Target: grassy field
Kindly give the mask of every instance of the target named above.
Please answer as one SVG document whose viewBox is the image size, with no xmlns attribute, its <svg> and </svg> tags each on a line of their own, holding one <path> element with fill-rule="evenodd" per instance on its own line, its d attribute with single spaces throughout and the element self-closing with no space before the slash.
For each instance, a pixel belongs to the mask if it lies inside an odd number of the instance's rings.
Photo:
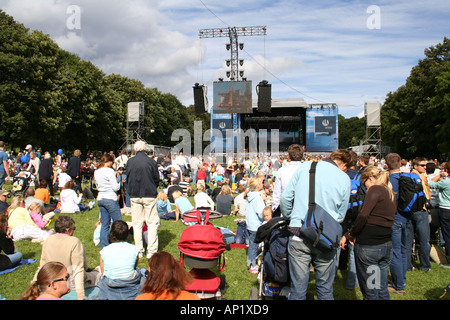
<svg viewBox="0 0 450 320">
<path fill-rule="evenodd" d="M 431 272 L 424 272 L 417 269 L 407 273 L 407 281 L 406 294 L 403 296 L 391 294 L 391 300 L 438 300 L 443 293 L 445 288 L 450 282 L 450 269 L 445 269 L 433 262 Z M 226 278 L 226 290 L 223 297 L 228 300 L 249 300 L 251 287 L 258 287 L 257 276 L 248 272 L 246 266 L 246 249 L 232 249 L 224 253 L 226 265 L 223 273 Z M 24 241 L 18 241 L 16 246 L 26 259 L 37 259 L 37 262 L 22 267 L 10 273 L 0 275 L 0 295 L 10 301 L 17 299 L 30 283 L 38 266 L 41 253 L 41 244 Z M 89 267 L 93 269 L 99 265 L 99 247 L 94 246 L 93 237 L 95 225 L 99 215 L 99 210 L 96 206 L 90 211 L 72 215 L 76 223 L 75 236 L 81 239 L 85 246 Z M 177 259 L 180 253 L 177 246 L 180 235 L 186 227 L 180 222 L 162 220 L 159 232 L 159 250 L 170 252 Z M 334 296 L 336 300 L 363 300 L 359 289 L 353 290 L 346 290 L 344 286 L 346 277 L 346 270 L 339 270 L 334 284 Z M 235 216 L 226 216 L 212 221 L 216 225 L 227 227 L 231 230 L 236 230 Z M 311 273 L 309 290 L 315 295 L 314 274 Z M 144 258 L 139 260 L 139 267 L 147 269 L 147 260 Z M 131 217 L 124 215 L 122 220 L 131 221 Z M 450 300 L 450 293 L 443 298 L 443 300 Z"/>
</svg>

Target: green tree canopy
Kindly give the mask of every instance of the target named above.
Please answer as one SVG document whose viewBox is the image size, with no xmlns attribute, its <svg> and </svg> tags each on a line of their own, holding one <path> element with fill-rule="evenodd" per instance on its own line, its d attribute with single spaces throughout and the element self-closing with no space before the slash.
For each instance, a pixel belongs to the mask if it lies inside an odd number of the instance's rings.
<svg viewBox="0 0 450 320">
<path fill-rule="evenodd" d="M 391 146 L 392 150 L 399 153 L 402 157 L 409 158 L 417 156 L 423 156 L 436 158 L 443 154 L 448 154 L 450 150 L 446 134 L 450 129 L 450 123 L 447 119 L 449 110 L 448 91 L 449 87 L 448 66 L 450 59 L 450 41 L 447 37 L 443 42 L 425 50 L 425 58 L 419 61 L 418 65 L 412 68 L 411 72 L 404 85 L 394 92 L 390 92 L 381 110 L 382 128 L 382 138 L 384 143 Z"/>
</svg>

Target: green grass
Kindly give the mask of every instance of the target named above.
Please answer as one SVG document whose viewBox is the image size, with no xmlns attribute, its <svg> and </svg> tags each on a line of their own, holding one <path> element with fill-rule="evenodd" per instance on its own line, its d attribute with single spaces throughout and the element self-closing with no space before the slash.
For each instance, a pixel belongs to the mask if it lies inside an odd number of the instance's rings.
<svg viewBox="0 0 450 320">
<path fill-rule="evenodd" d="M 426 273 L 417 269 L 416 263 L 416 270 L 407 273 L 407 281 L 406 294 L 403 296 L 391 294 L 391 300 L 439 300 L 450 280 L 450 271 L 432 262 L 431 272 Z M 232 249 L 224 253 L 226 266 L 222 273 L 226 276 L 226 290 L 223 297 L 229 300 L 249 300 L 251 287 L 258 287 L 257 277 L 246 270 L 246 249 Z M 0 275 L 0 293 L 2 297 L 11 300 L 16 300 L 29 285 L 38 266 L 41 253 L 41 244 L 26 241 L 18 241 L 16 246 L 26 259 L 37 259 L 37 262 L 21 267 L 11 273 Z M 99 214 L 99 210 L 96 205 L 91 211 L 72 215 L 77 227 L 74 236 L 79 237 L 84 244 L 89 267 L 94 268 L 99 265 L 99 248 L 93 244 L 93 234 Z M 186 227 L 180 222 L 161 220 L 161 226 L 159 230 L 159 250 L 170 252 L 177 260 L 180 254 L 177 246 L 180 235 Z M 362 300 L 361 290 L 346 290 L 344 286 L 346 277 L 346 270 L 339 270 L 334 284 L 334 299 L 339 300 Z M 236 230 L 235 216 L 226 216 L 212 221 L 214 224 Z M 311 273 L 309 290 L 315 295 L 314 274 Z M 147 269 L 147 260 L 144 258 L 139 260 L 139 267 Z M 122 220 L 131 221 L 131 217 L 124 215 Z M 450 293 L 443 298 L 443 300 L 450 300 Z"/>
</svg>

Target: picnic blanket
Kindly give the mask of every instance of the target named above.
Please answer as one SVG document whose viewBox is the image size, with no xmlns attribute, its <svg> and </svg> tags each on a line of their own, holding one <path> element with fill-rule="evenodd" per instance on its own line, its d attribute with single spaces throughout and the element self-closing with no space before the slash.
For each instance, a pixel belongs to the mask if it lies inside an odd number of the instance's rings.
<svg viewBox="0 0 450 320">
<path fill-rule="evenodd" d="M 9 273 L 25 265 L 30 264 L 36 262 L 36 259 L 22 259 L 20 264 L 12 268 L 3 270 L 4 271 L 0 271 L 0 275 L 2 274 Z"/>
</svg>

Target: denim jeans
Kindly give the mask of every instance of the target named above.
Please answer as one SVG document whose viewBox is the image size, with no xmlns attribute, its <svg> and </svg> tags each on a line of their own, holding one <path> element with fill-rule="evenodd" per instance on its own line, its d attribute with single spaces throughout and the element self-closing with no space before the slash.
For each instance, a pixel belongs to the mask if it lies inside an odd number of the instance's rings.
<svg viewBox="0 0 450 320">
<path fill-rule="evenodd" d="M 410 250 L 407 247 L 407 239 L 409 226 L 412 222 L 410 220 L 402 219 L 402 220 L 395 218 L 392 228 L 392 258 L 390 266 L 390 270 L 392 281 L 392 285 L 394 289 L 399 290 L 404 290 L 405 288 L 407 267 L 407 255 L 410 254 Z"/>
<path fill-rule="evenodd" d="M 445 248 L 445 253 L 447 257 L 447 260 L 450 261 L 450 209 L 440 208 L 439 209 L 439 215 L 441 226 L 441 235 L 446 245 Z"/>
<path fill-rule="evenodd" d="M 23 257 L 22 253 L 18 252 L 16 252 L 12 254 L 6 254 L 10 261 L 10 265 L 9 266 L 4 269 L 7 269 L 12 268 L 20 264 L 23 258 Z"/>
<path fill-rule="evenodd" d="M 246 227 L 246 222 L 244 221 L 237 223 L 236 239 L 235 242 L 237 244 L 244 244 L 249 245 L 249 240 L 248 231 Z"/>
<path fill-rule="evenodd" d="M 333 291 L 333 284 L 336 273 L 336 250 L 324 253 L 308 244 L 302 241 L 290 239 L 288 246 L 289 258 L 289 268 L 291 280 L 291 290 L 289 296 L 289 300 L 306 300 L 306 296 L 310 274 L 310 266 L 311 262 L 315 270 L 315 274 L 317 294 L 318 300 L 334 300 Z"/>
<path fill-rule="evenodd" d="M 258 248 L 259 244 L 256 244 L 254 241 L 256 235 L 256 231 L 252 231 L 247 229 L 248 235 L 248 239 L 249 245 L 247 253 L 247 267 L 253 267 L 257 265 L 256 263 L 257 253 Z"/>
<path fill-rule="evenodd" d="M 1 190 L 5 181 L 6 176 L 6 172 L 2 171 L 0 173 L 0 190 Z"/>
<path fill-rule="evenodd" d="M 107 199 L 102 199 L 97 202 L 100 211 L 101 223 L 99 247 L 102 248 L 109 245 L 109 239 L 110 227 L 111 221 L 121 220 L 122 218 L 118 201 Z"/>
<path fill-rule="evenodd" d="M 392 242 L 388 242 L 380 245 L 365 245 L 355 244 L 355 261 L 358 279 L 360 287 L 364 300 L 389 300 L 388 281 L 389 267 L 392 255 Z"/>
<path fill-rule="evenodd" d="M 408 233 L 408 244 L 407 249 L 411 251 L 412 249 L 414 238 L 416 243 L 420 248 L 419 255 L 420 265 L 420 269 L 426 271 L 431 270 L 430 255 L 431 248 L 430 241 L 430 230 L 429 215 L 427 211 L 423 210 L 416 212 L 412 213 L 412 222 L 409 226 Z M 412 270 L 411 254 L 407 254 L 408 264 L 408 270 Z"/>
<path fill-rule="evenodd" d="M 127 279 L 110 279 L 104 275 L 97 284 L 99 288 L 99 293 L 91 300 L 134 300 L 138 295 L 142 293 L 141 289 L 145 279 L 143 271 L 146 271 L 137 268 L 135 274 L 131 277 Z"/>
<path fill-rule="evenodd" d="M 349 254 L 348 261 L 347 277 L 345 285 L 345 288 L 351 290 L 358 288 L 358 283 L 354 254 L 354 246 L 348 242 L 347 246 L 348 254 Z M 339 264 L 339 259 L 341 252 L 341 248 L 337 248 L 336 267 L 336 272 L 337 272 Z"/>
</svg>

